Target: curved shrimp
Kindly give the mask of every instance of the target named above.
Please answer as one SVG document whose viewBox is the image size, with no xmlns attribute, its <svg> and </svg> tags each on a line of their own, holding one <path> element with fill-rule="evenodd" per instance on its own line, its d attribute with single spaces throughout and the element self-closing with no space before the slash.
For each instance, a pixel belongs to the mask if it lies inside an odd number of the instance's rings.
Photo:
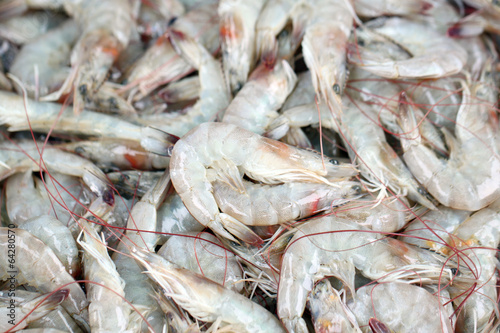
<svg viewBox="0 0 500 333">
<path fill-rule="evenodd" d="M 341 280 L 351 294 L 354 295 L 354 284 L 355 268 L 368 278 L 383 281 L 406 280 L 425 283 L 447 282 L 447 273 L 451 277 L 451 265 L 444 266 L 445 258 L 426 250 L 421 249 L 391 238 L 385 238 L 381 235 L 373 232 L 355 222 L 341 218 L 337 218 L 332 215 L 314 219 L 298 227 L 296 232 L 283 256 L 278 294 L 278 315 L 290 332 L 307 332 L 305 321 L 301 318 L 305 307 L 308 294 L 313 288 L 315 282 L 327 276 L 333 276 Z"/>
<path fill-rule="evenodd" d="M 403 158 L 414 176 L 440 203 L 451 208 L 474 211 L 483 208 L 500 197 L 500 159 L 498 150 L 496 146 L 494 129 L 488 122 L 488 107 L 482 103 L 471 105 L 470 97 L 486 93 L 482 82 L 473 87 L 472 96 L 467 85 L 464 86 L 463 103 L 457 115 L 457 124 L 455 128 L 455 138 L 448 132 L 444 132 L 450 151 L 450 157 L 446 160 L 438 158 L 434 152 L 423 144 L 413 111 L 411 103 L 403 93 L 400 98 L 400 118 L 401 126 L 405 135 L 400 138 L 404 153 Z"/>
<path fill-rule="evenodd" d="M 188 270 L 183 269 L 155 254 L 141 249 L 134 248 L 132 254 L 138 263 L 145 268 L 148 276 L 158 284 L 164 291 L 165 296 L 170 297 L 181 307 L 190 313 L 193 317 L 206 322 L 220 322 L 222 326 L 230 326 L 234 331 L 258 333 L 271 332 L 276 333 L 285 331 L 275 316 L 262 307 L 243 296 L 237 293 Z"/>
<path fill-rule="evenodd" d="M 402 18 L 395 17 L 377 19 L 368 23 L 362 28 L 358 28 L 357 36 L 363 36 L 362 41 L 365 46 L 355 45 L 349 47 L 348 53 L 349 61 L 357 66 L 378 75 L 389 78 L 438 78 L 458 73 L 465 66 L 467 59 L 467 53 L 460 45 L 451 39 L 438 33 L 426 24 L 412 21 Z M 375 47 L 380 47 L 380 38 L 386 38 L 386 43 L 396 43 L 403 46 L 410 53 L 410 58 L 393 60 L 385 54 L 385 49 L 373 50 L 367 49 L 373 39 Z"/>
<path fill-rule="evenodd" d="M 23 329 L 34 321 L 45 316 L 55 308 L 67 298 L 69 294 L 69 289 L 61 289 L 49 295 L 43 295 L 33 298 L 33 299 L 20 302 L 14 302 L 12 297 L 6 298 L 7 294 L 15 294 L 16 291 L 8 293 L 4 291 L 4 295 L 0 295 L 0 330 L 5 331 L 14 332 Z M 16 324 L 18 325 L 12 330 L 9 330 Z M 17 321 L 23 319 L 22 323 Z M 14 309 L 13 313 L 10 309 Z"/>
<path fill-rule="evenodd" d="M 241 293 L 243 289 L 242 276 L 242 271 L 234 254 L 224 249 L 219 240 L 211 234 L 190 232 L 185 234 L 189 237 L 182 236 L 170 237 L 166 243 L 158 250 L 157 254 L 176 265 L 189 270 L 194 273 L 202 275 L 208 279 L 237 292 Z"/>
<path fill-rule="evenodd" d="M 248 75 L 255 64 L 256 53 L 255 48 L 256 43 L 255 38 L 255 26 L 260 12 L 266 0 L 245 1 L 239 0 L 220 0 L 218 11 L 220 19 L 220 33 L 224 70 L 226 78 L 233 92 L 238 92 L 247 80 Z"/>
<path fill-rule="evenodd" d="M 60 88 L 70 73 L 69 60 L 72 46 L 79 36 L 79 30 L 77 25 L 73 20 L 69 20 L 33 41 L 23 46 L 11 66 L 10 73 L 18 77 L 27 91 L 30 98 L 43 97 L 55 91 Z"/>
<path fill-rule="evenodd" d="M 234 240 L 234 236 L 250 243 L 261 242 L 260 238 L 241 222 L 224 213 L 220 213 L 210 185 L 213 180 L 208 178 L 207 169 L 213 169 L 212 175 L 242 190 L 241 177 L 243 172 L 255 180 L 269 184 L 296 181 L 323 183 L 335 186 L 330 180 L 334 178 L 343 178 L 355 175 L 356 171 L 352 165 L 336 165 L 337 161 L 322 163 L 321 157 L 312 152 L 303 150 L 272 140 L 265 138 L 231 124 L 223 123 L 204 123 L 192 130 L 176 143 L 172 152 L 170 170 L 173 185 L 184 203 L 193 216 L 202 224 L 208 227 L 221 236 Z"/>
<path fill-rule="evenodd" d="M 422 288 L 417 286 L 403 283 L 389 282 L 363 287 L 357 290 L 355 299 L 348 303 L 348 306 L 355 315 L 359 325 L 364 328 L 363 332 L 372 332 L 367 326 L 370 319 L 374 317 L 378 320 L 382 321 L 391 331 L 398 332 L 413 332 L 417 333 L 432 332 L 437 332 L 450 333 L 454 332 L 450 321 L 447 316 L 447 312 L 441 304 L 439 298 Z"/>
<path fill-rule="evenodd" d="M 363 190 L 360 182 L 346 181 L 337 182 L 338 187 L 333 187 L 325 184 L 303 183 L 295 182 L 272 186 L 252 183 L 247 181 L 243 181 L 245 192 L 241 192 L 224 182 L 219 180 L 212 183 L 214 196 L 221 211 L 233 217 L 246 225 L 261 226 L 280 224 L 304 218 L 329 209 L 332 205 L 337 206 L 358 198 Z"/>
<path fill-rule="evenodd" d="M 0 264 L 2 274 L 0 280 L 13 278 L 18 284 L 22 284 L 26 283 L 37 288 L 43 292 L 51 292 L 66 284 L 65 288 L 69 289 L 69 295 L 61 304 L 76 321 L 83 327 L 88 327 L 87 299 L 83 291 L 71 275 L 67 272 L 62 264 L 51 249 L 40 240 L 24 230 L 11 228 L 0 228 L 0 250 L 2 254 Z M 9 239 L 15 239 L 16 248 L 14 253 L 8 248 Z M 14 258 L 15 266 L 9 266 L 8 258 Z M 36 257 L 32 253 L 37 253 Z"/>
<path fill-rule="evenodd" d="M 271 67 L 263 63 L 258 67 L 254 71 L 247 82 L 230 103 L 225 112 L 222 121 L 236 125 L 240 127 L 258 134 L 262 134 L 268 126 L 271 121 L 278 116 L 277 110 L 281 107 L 287 97 L 293 89 L 297 81 L 295 73 L 286 60 L 282 60 Z"/>
</svg>

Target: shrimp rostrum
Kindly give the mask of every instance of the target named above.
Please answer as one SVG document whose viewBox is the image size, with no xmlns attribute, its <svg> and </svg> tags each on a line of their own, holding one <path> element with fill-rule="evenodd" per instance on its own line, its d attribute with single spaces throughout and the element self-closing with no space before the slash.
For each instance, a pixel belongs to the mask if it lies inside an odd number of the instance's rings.
<svg viewBox="0 0 500 333">
<path fill-rule="evenodd" d="M 211 182 L 218 179 L 227 183 L 244 193 L 245 188 L 242 182 L 243 173 L 253 179 L 270 185 L 291 182 L 304 182 L 321 183 L 336 186 L 335 181 L 356 175 L 358 171 L 350 164 L 339 164 L 337 160 L 323 161 L 320 155 L 314 152 L 296 148 L 280 142 L 265 138 L 231 124 L 221 123 L 204 123 L 195 128 L 177 142 L 173 149 L 170 165 L 170 172 L 173 184 L 177 192 L 192 215 L 202 224 L 210 228 L 220 236 L 236 241 L 235 237 L 250 243 L 258 243 L 262 240 L 240 221 L 220 211 L 213 193 Z"/>
</svg>

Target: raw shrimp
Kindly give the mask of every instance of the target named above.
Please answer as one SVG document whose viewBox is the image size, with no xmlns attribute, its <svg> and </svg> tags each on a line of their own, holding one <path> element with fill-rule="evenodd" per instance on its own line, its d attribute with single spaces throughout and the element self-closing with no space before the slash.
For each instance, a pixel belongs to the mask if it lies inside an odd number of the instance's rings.
<svg viewBox="0 0 500 333">
<path fill-rule="evenodd" d="M 107 182 L 104 173 L 92 163 L 78 156 L 47 146 L 43 149 L 43 143 L 40 142 L 36 144 L 31 141 L 17 143 L 5 142 L 0 143 L 0 161 L 3 161 L 0 167 L 0 179 L 4 179 L 14 173 L 28 170 L 37 171 L 47 168 L 47 169 L 82 178 L 83 182 L 97 195 L 103 197 L 108 204 L 113 205 L 114 201 L 114 194 Z M 40 153 L 37 151 L 40 146 Z"/>
<path fill-rule="evenodd" d="M 6 20 L 0 23 L 0 37 L 8 40 L 16 44 L 24 44 L 36 41 L 35 40 L 50 30 L 60 25 L 67 18 L 62 14 L 54 13 L 50 13 L 43 11 L 34 11 L 26 13 L 21 16 L 17 16 Z M 0 17 L 2 17 L 4 13 L 2 13 L 3 7 L 2 9 L 3 2 L 0 6 Z"/>
<path fill-rule="evenodd" d="M 45 293 L 54 291 L 63 286 L 70 291 L 68 296 L 65 301 L 61 304 L 76 321 L 83 327 L 87 327 L 88 317 L 87 309 L 88 303 L 85 294 L 69 273 L 65 269 L 63 265 L 50 248 L 37 238 L 33 236 L 28 232 L 20 229 L 10 228 L 0 228 L 0 250 L 2 254 L 0 264 L 2 275 L 0 275 L 0 280 L 8 279 L 15 284 L 23 284 L 27 283 Z M 15 253 L 7 245 L 12 243 L 11 239 L 15 239 Z M 14 259 L 15 264 L 9 263 L 8 258 Z"/>
<path fill-rule="evenodd" d="M 197 319 L 206 322 L 217 322 L 224 326 L 229 326 L 233 331 L 254 333 L 263 332 L 285 332 L 278 320 L 267 310 L 243 296 L 203 277 L 178 266 L 153 253 L 141 249 L 133 248 L 132 256 L 144 267 L 148 276 L 158 284 L 164 291 L 165 296 L 170 297 L 180 306 Z"/>
<path fill-rule="evenodd" d="M 360 182 L 342 181 L 336 183 L 339 187 L 334 187 L 324 184 L 302 183 L 295 182 L 272 186 L 252 183 L 247 181 L 243 181 L 245 191 L 241 192 L 225 182 L 218 180 L 212 183 L 214 196 L 221 211 L 233 217 L 246 225 L 261 226 L 280 224 L 310 216 L 322 211 L 330 209 L 332 205 L 337 206 L 358 198 L 363 190 Z"/>
<path fill-rule="evenodd" d="M 128 331 L 126 329 L 137 331 L 139 327 L 130 327 L 130 316 L 132 309 L 125 300 L 124 286 L 124 282 L 117 271 L 115 265 L 109 256 L 107 248 L 105 244 L 105 240 L 100 237 L 89 222 L 82 222 L 82 231 L 77 243 L 84 249 L 83 259 L 84 275 L 86 280 L 94 282 L 86 284 L 87 296 L 89 303 L 89 323 L 92 331 L 100 332 L 116 330 L 122 332 Z"/>
<path fill-rule="evenodd" d="M 166 243 L 158 250 L 157 254 L 176 265 L 201 275 L 231 290 L 241 293 L 243 289 L 242 276 L 242 272 L 240 267 L 234 254 L 224 248 L 216 237 L 210 234 L 204 232 L 200 233 L 190 232 L 182 236 L 176 236 L 170 237 Z"/>
<path fill-rule="evenodd" d="M 23 46 L 11 66 L 10 73 L 20 79 L 27 91 L 30 98 L 42 97 L 59 89 L 70 73 L 69 58 L 72 46 L 77 39 L 80 33 L 77 25 L 73 20 L 69 20 L 33 41 Z M 22 95 L 22 90 L 15 86 Z"/>
<path fill-rule="evenodd" d="M 222 121 L 236 125 L 240 127 L 258 134 L 262 134 L 273 119 L 278 116 L 277 111 L 282 105 L 295 86 L 297 78 L 293 70 L 285 59 L 269 67 L 263 63 L 252 73 L 248 81 L 238 93 L 228 106 L 223 117 Z"/>
<path fill-rule="evenodd" d="M 355 268 L 365 276 L 371 279 L 380 279 L 381 281 L 408 280 L 420 283 L 427 283 L 446 282 L 451 273 L 451 263 L 445 264 L 445 258 L 426 250 L 421 249 L 391 238 L 384 238 L 379 234 L 375 233 L 353 221 L 337 218 L 332 215 L 310 220 L 306 223 L 297 227 L 297 231 L 290 242 L 282 260 L 280 280 L 278 294 L 278 315 L 290 332 L 307 332 L 305 322 L 301 317 L 305 307 L 308 294 L 313 288 L 315 282 L 327 276 L 334 276 L 343 282 L 353 296 Z"/>
<path fill-rule="evenodd" d="M 0 295 L 0 330 L 4 332 L 8 331 L 12 332 L 20 330 L 24 328 L 34 321 L 46 315 L 61 303 L 68 297 L 69 291 L 68 289 L 61 289 L 49 295 L 44 294 L 28 301 L 18 302 L 13 302 L 16 291 L 4 292 Z M 9 330 L 15 325 L 17 325 L 13 330 Z M 7 295 L 11 296 L 8 299 Z"/>
<path fill-rule="evenodd" d="M 193 69 L 189 63 L 177 54 L 169 39 L 170 32 L 168 31 L 164 35 L 159 38 L 134 65 L 126 75 L 125 80 L 126 85 L 123 90 L 130 90 L 128 95 L 130 100 L 136 101 L 148 95 L 155 89 L 161 85 L 183 77 L 190 73 Z M 188 37 L 193 38 L 207 49 L 211 53 L 215 52 L 219 46 L 219 30 L 216 13 L 217 13 L 217 3 L 202 2 L 204 3 L 184 15 L 178 18 L 170 28 L 170 30 L 182 33 Z"/>
<path fill-rule="evenodd" d="M 200 92 L 201 88 L 200 79 L 198 76 L 191 76 L 180 80 L 172 82 L 158 92 L 159 96 L 168 103 L 173 103 L 189 101 L 198 99 L 200 96 Z"/>
<path fill-rule="evenodd" d="M 348 306 L 356 316 L 359 325 L 364 328 L 362 331 L 367 333 L 372 331 L 367 327 L 369 319 L 374 317 L 384 323 L 391 331 L 398 332 L 413 332 L 417 333 L 436 332 L 450 333 L 454 332 L 450 321 L 447 317 L 447 313 L 437 297 L 420 287 L 403 283 L 389 282 L 363 287 L 356 292 L 356 296 L 354 300 L 348 302 Z"/>
<path fill-rule="evenodd" d="M 350 62 L 366 70 L 378 75 L 389 78 L 437 78 L 451 75 L 459 72 L 467 62 L 467 53 L 460 45 L 451 39 L 441 35 L 427 25 L 402 18 L 392 17 L 394 18 L 381 18 L 371 21 L 358 30 L 357 34 L 363 36 L 362 42 L 365 46 L 355 45 L 349 48 L 348 55 Z M 367 47 L 373 41 L 375 46 L 379 45 L 381 37 L 386 39 L 386 43 L 396 43 L 404 48 L 411 58 L 394 60 L 385 53 L 385 48 L 373 51 L 369 51 Z M 364 33 L 362 29 L 371 29 Z"/>
<path fill-rule="evenodd" d="M 302 45 L 302 49 L 305 62 L 311 73 L 313 85 L 319 98 L 327 104 L 332 110 L 337 117 L 341 114 L 341 94 L 343 94 L 347 78 L 346 50 L 347 44 L 353 25 L 353 15 L 351 2 L 347 0 L 313 0 L 311 4 L 314 8 L 311 16 L 308 20 Z"/>
<path fill-rule="evenodd" d="M 26 108 L 22 97 L 11 93 L 0 91 L 0 124 L 8 126 L 9 131 L 16 131 L 31 130 L 47 133 L 52 130 L 56 133 L 61 133 L 91 136 L 101 138 L 114 138 L 134 141 L 140 143 L 142 147 L 149 151 L 161 154 L 165 154 L 165 150 L 169 146 L 168 141 L 171 136 L 158 130 L 133 124 L 118 118 L 90 111 L 85 110 L 76 116 L 69 107 L 61 112 L 63 106 L 59 104 L 28 100 Z"/>
<path fill-rule="evenodd" d="M 85 333 L 82 330 L 65 310 L 60 305 L 58 307 L 41 318 L 31 323 L 29 326 L 30 329 L 41 328 L 45 329 L 54 328 L 64 329 L 65 333 Z"/>
<path fill-rule="evenodd" d="M 444 132 L 450 151 L 450 157 L 446 160 L 438 158 L 434 152 L 423 144 L 412 108 L 411 103 L 404 94 L 401 95 L 400 104 L 400 116 L 401 126 L 405 135 L 401 137 L 401 142 L 404 152 L 403 158 L 415 177 L 440 203 L 451 208 L 474 211 L 486 206 L 500 197 L 500 160 L 496 146 L 494 130 L 488 121 L 489 106 L 484 103 L 471 104 L 471 96 L 485 100 L 484 95 L 490 92 L 483 82 L 474 85 L 472 95 L 468 86 L 464 84 L 463 103 L 457 115 L 457 124 L 455 128 L 455 138 L 448 132 Z"/>
<path fill-rule="evenodd" d="M 297 83 L 294 90 L 291 92 L 283 104 L 282 110 L 287 110 L 299 105 L 310 104 L 315 103 L 315 93 L 314 88 L 312 84 L 312 80 L 310 71 L 308 71 L 297 74 Z"/>
<path fill-rule="evenodd" d="M 134 7 L 131 0 L 110 0 L 106 1 L 96 0 L 65 1 L 65 9 L 75 19 L 82 31 L 80 38 L 74 48 L 71 57 L 72 70 L 60 90 L 45 97 L 44 100 L 49 101 L 59 100 L 61 96 L 74 90 L 73 103 L 74 110 L 77 115 L 82 111 L 86 103 L 92 99 L 105 80 L 109 69 L 120 53 L 127 46 L 134 23 Z"/>
<path fill-rule="evenodd" d="M 163 173 L 162 171 L 143 171 L 132 170 L 128 171 L 120 171 L 108 173 L 106 175 L 109 180 L 113 183 L 116 189 L 124 198 L 129 199 L 139 197 L 139 198 L 143 197 L 148 190 L 156 184 L 161 177 Z"/>
<path fill-rule="evenodd" d="M 169 298 L 168 298 L 161 293 L 156 292 L 155 298 L 165 314 L 168 319 L 168 325 L 169 331 L 175 332 L 194 333 L 200 333 L 200 329 L 196 324 L 192 322 L 188 315 L 183 311 L 179 309 L 177 305 Z"/>
<path fill-rule="evenodd" d="M 75 277 L 80 273 L 80 261 L 78 255 L 78 249 L 74 239 L 69 229 L 58 220 L 56 218 L 46 215 L 41 215 L 39 216 L 20 223 L 18 227 L 29 232 L 50 247 L 54 253 L 65 267 L 68 273 Z"/>
<path fill-rule="evenodd" d="M 345 293 L 343 300 L 338 290 L 334 289 L 328 279 L 324 279 L 316 284 L 310 294 L 308 300 L 308 307 L 311 313 L 313 324 L 316 332 L 327 333 L 345 332 L 346 333 L 360 333 L 361 331 L 352 312 L 345 304 Z"/>
<path fill-rule="evenodd" d="M 231 91 L 236 92 L 240 90 L 247 80 L 248 75 L 254 66 L 256 55 L 255 26 L 260 12 L 266 0 L 260 0 L 249 1 L 241 0 L 221 0 L 219 3 L 218 13 L 220 18 L 220 35 L 225 76 L 230 85 Z"/>
<path fill-rule="evenodd" d="M 402 2 L 397 0 L 379 0 L 375 1 L 371 0 L 355 0 L 353 3 L 356 14 L 363 17 L 396 16 L 413 16 L 419 14 L 423 14 L 427 10 L 433 7 L 433 2 L 426 0 L 407 0 Z"/>
<path fill-rule="evenodd" d="M 500 10 L 497 14 L 487 10 L 482 10 L 473 13 L 465 17 L 459 21 L 449 28 L 447 32 L 448 36 L 457 38 L 480 36 L 483 32 L 500 33 Z"/>
<path fill-rule="evenodd" d="M 353 176 L 357 172 L 351 164 L 338 165 L 338 161 L 325 161 L 324 166 L 320 156 L 313 152 L 299 149 L 276 141 L 265 138 L 231 124 L 223 123 L 204 123 L 192 130 L 176 143 L 173 149 L 170 165 L 170 173 L 174 187 L 191 214 L 202 224 L 208 227 L 221 236 L 234 240 L 234 236 L 250 243 L 260 242 L 260 238 L 241 222 L 224 213 L 220 213 L 216 201 L 212 192 L 210 182 L 214 180 L 208 178 L 207 169 L 213 169 L 213 176 L 242 190 L 241 176 L 242 172 L 255 180 L 270 184 L 295 181 L 322 183 L 336 185 L 329 180 Z"/>
</svg>

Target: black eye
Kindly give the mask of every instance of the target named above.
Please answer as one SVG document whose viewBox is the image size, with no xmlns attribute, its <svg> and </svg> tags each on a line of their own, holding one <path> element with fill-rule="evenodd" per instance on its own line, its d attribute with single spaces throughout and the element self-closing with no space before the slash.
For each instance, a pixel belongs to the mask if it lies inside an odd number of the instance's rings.
<svg viewBox="0 0 500 333">
<path fill-rule="evenodd" d="M 356 185 L 352 187 L 352 190 L 357 194 L 361 193 L 361 187 L 358 185 Z"/>
<path fill-rule="evenodd" d="M 421 187 L 419 187 L 417 191 L 418 191 L 419 194 L 426 196 L 427 194 L 426 190 L 425 190 Z"/>
<path fill-rule="evenodd" d="M 82 147 L 76 147 L 75 149 L 75 153 L 78 154 L 83 154 L 85 153 L 85 149 Z"/>
<path fill-rule="evenodd" d="M 334 159 L 330 159 L 329 161 L 330 163 L 335 165 L 339 165 L 339 164 L 338 160 Z"/>
<path fill-rule="evenodd" d="M 457 268 L 452 268 L 450 269 L 453 275 L 455 276 L 459 276 L 460 274 L 460 273 Z"/>
<path fill-rule="evenodd" d="M 340 86 L 338 84 L 334 84 L 333 87 L 332 86 L 334 92 L 338 95 L 340 95 L 341 91 Z"/>
<path fill-rule="evenodd" d="M 234 247 L 240 247 L 240 244 L 236 242 L 232 241 L 230 241 L 231 246 Z"/>
</svg>

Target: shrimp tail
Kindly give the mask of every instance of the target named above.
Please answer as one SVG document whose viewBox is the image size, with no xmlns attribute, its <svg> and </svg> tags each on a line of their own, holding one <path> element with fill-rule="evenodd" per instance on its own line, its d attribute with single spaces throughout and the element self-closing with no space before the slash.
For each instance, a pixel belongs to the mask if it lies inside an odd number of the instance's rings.
<svg viewBox="0 0 500 333">
<path fill-rule="evenodd" d="M 68 289 L 63 289 L 55 291 L 52 295 L 51 295 L 47 298 L 45 300 L 36 311 L 42 311 L 51 310 L 53 309 L 63 302 L 69 296 L 70 290 Z"/>
<path fill-rule="evenodd" d="M 262 244 L 263 240 L 248 227 L 236 219 L 229 215 L 224 213 L 220 213 L 217 220 L 210 223 L 209 226 L 214 232 L 221 236 L 234 241 L 238 242 L 237 238 L 246 243 L 257 246 Z"/>
<path fill-rule="evenodd" d="M 148 151 L 152 153 L 164 156 L 170 156 L 174 145 L 179 139 L 179 137 L 152 127 L 146 127 L 142 129 L 142 133 L 141 146 Z"/>
</svg>

